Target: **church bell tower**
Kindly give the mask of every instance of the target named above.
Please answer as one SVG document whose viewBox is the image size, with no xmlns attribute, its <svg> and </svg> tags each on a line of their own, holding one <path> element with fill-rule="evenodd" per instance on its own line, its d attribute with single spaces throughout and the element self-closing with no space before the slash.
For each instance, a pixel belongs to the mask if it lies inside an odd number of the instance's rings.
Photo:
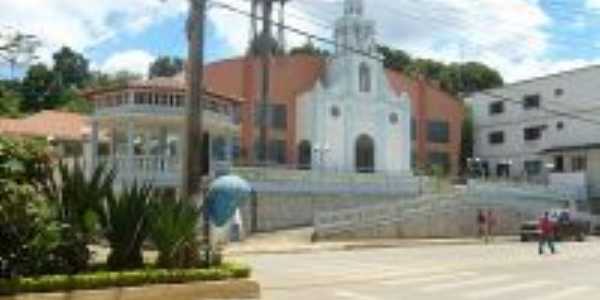
<svg viewBox="0 0 600 300">
<path fill-rule="evenodd" d="M 375 22 L 368 20 L 364 17 L 364 0 L 345 0 L 344 5 L 344 15 L 336 21 L 334 37 L 337 44 L 336 50 L 336 54 L 342 56 L 357 51 L 367 54 L 373 54 L 375 49 Z"/>
</svg>

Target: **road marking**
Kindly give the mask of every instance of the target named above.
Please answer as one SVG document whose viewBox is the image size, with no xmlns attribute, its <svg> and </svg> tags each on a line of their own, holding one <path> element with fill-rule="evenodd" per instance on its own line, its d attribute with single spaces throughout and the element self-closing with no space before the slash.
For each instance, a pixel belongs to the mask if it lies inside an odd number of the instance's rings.
<svg viewBox="0 0 600 300">
<path fill-rule="evenodd" d="M 492 288 L 470 293 L 466 294 L 465 296 L 470 299 L 482 299 L 490 297 L 498 296 L 503 294 L 517 292 L 525 290 L 539 288 L 545 286 L 550 285 L 554 282 L 548 281 L 533 281 L 529 282 L 521 283 L 495 288 Z"/>
<path fill-rule="evenodd" d="M 558 292 L 554 292 L 550 294 L 543 296 L 536 297 L 528 299 L 529 300 L 556 300 L 567 299 L 580 294 L 592 291 L 593 289 L 592 287 L 588 286 L 576 286 L 574 287 L 566 288 Z"/>
<path fill-rule="evenodd" d="M 347 291 L 335 291 L 334 294 L 337 297 L 345 298 L 347 299 L 366 300 L 378 300 L 378 298 L 376 298 Z"/>
<path fill-rule="evenodd" d="M 421 291 L 430 293 L 460 288 L 468 287 L 487 284 L 498 283 L 503 282 L 509 280 L 513 278 L 513 276 L 507 275 L 496 275 L 498 276 L 493 276 L 468 280 L 464 280 L 460 281 L 437 284 L 422 288 Z"/>
<path fill-rule="evenodd" d="M 409 278 L 389 280 L 385 280 L 380 282 L 381 285 L 394 286 L 411 284 L 426 283 L 439 281 L 451 279 L 454 279 L 458 277 L 467 277 L 477 275 L 473 272 L 457 272 L 459 273 L 447 274 L 429 274 L 424 276 L 416 277 L 412 276 Z"/>
</svg>

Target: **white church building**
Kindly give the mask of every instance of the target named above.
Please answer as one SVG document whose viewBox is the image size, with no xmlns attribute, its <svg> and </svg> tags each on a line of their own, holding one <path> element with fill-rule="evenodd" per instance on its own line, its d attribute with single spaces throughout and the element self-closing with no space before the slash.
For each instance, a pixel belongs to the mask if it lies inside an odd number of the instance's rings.
<svg viewBox="0 0 600 300">
<path fill-rule="evenodd" d="M 315 158 L 310 160 L 313 168 L 322 168 L 330 170 L 369 172 L 409 172 L 411 167 L 411 107 L 408 93 L 397 94 L 390 85 L 381 58 L 377 52 L 375 22 L 364 17 L 364 4 L 362 0 L 346 0 L 344 4 L 344 14 L 336 21 L 334 37 L 337 44 L 334 55 L 327 60 L 324 73 L 311 90 L 302 95 L 298 102 L 297 131 L 301 165 L 304 157 L 308 157 L 311 147 Z"/>
</svg>

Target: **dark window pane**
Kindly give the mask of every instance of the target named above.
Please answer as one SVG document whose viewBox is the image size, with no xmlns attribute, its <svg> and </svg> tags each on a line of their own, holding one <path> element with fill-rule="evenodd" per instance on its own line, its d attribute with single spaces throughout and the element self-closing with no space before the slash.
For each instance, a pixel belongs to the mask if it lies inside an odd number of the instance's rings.
<svg viewBox="0 0 600 300">
<path fill-rule="evenodd" d="M 524 131 L 524 137 L 525 141 L 533 141 L 538 140 L 541 138 L 542 134 L 542 127 L 536 126 L 538 127 L 533 127 L 525 128 Z"/>
<path fill-rule="evenodd" d="M 493 132 L 489 134 L 489 143 L 493 145 L 502 144 L 504 143 L 504 132 L 500 131 L 496 131 L 498 132 Z"/>
<path fill-rule="evenodd" d="M 524 97 L 523 106 L 525 110 L 534 109 L 539 108 L 541 99 L 540 95 L 536 94 L 537 95 L 528 95 Z"/>
<path fill-rule="evenodd" d="M 572 171 L 574 172 L 578 172 L 585 171 L 587 168 L 587 161 L 586 157 L 582 156 L 572 157 Z"/>
<path fill-rule="evenodd" d="M 504 102 L 500 101 L 492 103 L 491 103 L 489 107 L 489 114 L 491 115 L 500 114 L 504 112 Z"/>
<path fill-rule="evenodd" d="M 564 157 L 562 156 L 555 156 L 554 159 L 554 172 L 560 173 L 564 172 Z"/>
<path fill-rule="evenodd" d="M 449 143 L 449 126 L 447 122 L 439 121 L 432 121 L 428 123 L 428 141 L 434 143 Z"/>
<path fill-rule="evenodd" d="M 533 176 L 541 174 L 543 165 L 542 161 L 525 161 L 524 164 L 524 169 L 527 175 L 529 176 Z"/>
<path fill-rule="evenodd" d="M 270 147 L 268 150 L 269 153 L 272 161 L 279 164 L 285 164 L 286 162 L 286 142 L 282 140 L 274 140 L 270 142 Z"/>
<path fill-rule="evenodd" d="M 286 105 L 277 104 L 272 106 L 273 122 L 273 128 L 278 129 L 286 129 L 287 127 L 287 109 Z"/>
</svg>

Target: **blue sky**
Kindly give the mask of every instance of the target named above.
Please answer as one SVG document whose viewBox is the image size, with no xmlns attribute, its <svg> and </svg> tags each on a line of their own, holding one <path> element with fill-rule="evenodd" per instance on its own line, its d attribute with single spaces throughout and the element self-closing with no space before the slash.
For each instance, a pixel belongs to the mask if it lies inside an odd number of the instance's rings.
<svg viewBox="0 0 600 300">
<path fill-rule="evenodd" d="M 406 50 L 416 56 L 438 59 L 446 62 L 474 60 L 486 63 L 498 69 L 510 81 L 517 80 L 596 63 L 600 57 L 600 0 L 461 0 L 366 0 L 367 17 L 376 19 L 379 41 Z M 186 45 L 184 29 L 187 0 L 170 0 L 166 3 L 143 0 L 91 0 L 85 1 L 47 0 L 41 3 L 37 0 L 20 0 L 19 2 L 5 1 L 0 4 L 0 26 L 9 25 L 40 36 L 45 45 L 40 54 L 43 62 L 50 62 L 51 53 L 64 44 L 84 53 L 91 60 L 93 68 L 114 73 L 124 68 L 142 74 L 151 60 L 160 55 L 186 56 Z M 248 22 L 245 17 L 212 7 L 208 25 L 206 46 L 208 62 L 244 53 L 247 44 Z M 329 38 L 332 32 L 322 24 L 331 24 L 341 13 L 341 0 L 299 0 L 288 7 L 288 24 Z M 289 35 L 288 40 L 292 46 L 305 42 L 305 37 Z M 226 3 L 245 9 L 249 5 L 243 0 L 227 0 Z M 7 69 L 4 64 L 0 69 L 0 76 L 7 77 Z"/>
</svg>

